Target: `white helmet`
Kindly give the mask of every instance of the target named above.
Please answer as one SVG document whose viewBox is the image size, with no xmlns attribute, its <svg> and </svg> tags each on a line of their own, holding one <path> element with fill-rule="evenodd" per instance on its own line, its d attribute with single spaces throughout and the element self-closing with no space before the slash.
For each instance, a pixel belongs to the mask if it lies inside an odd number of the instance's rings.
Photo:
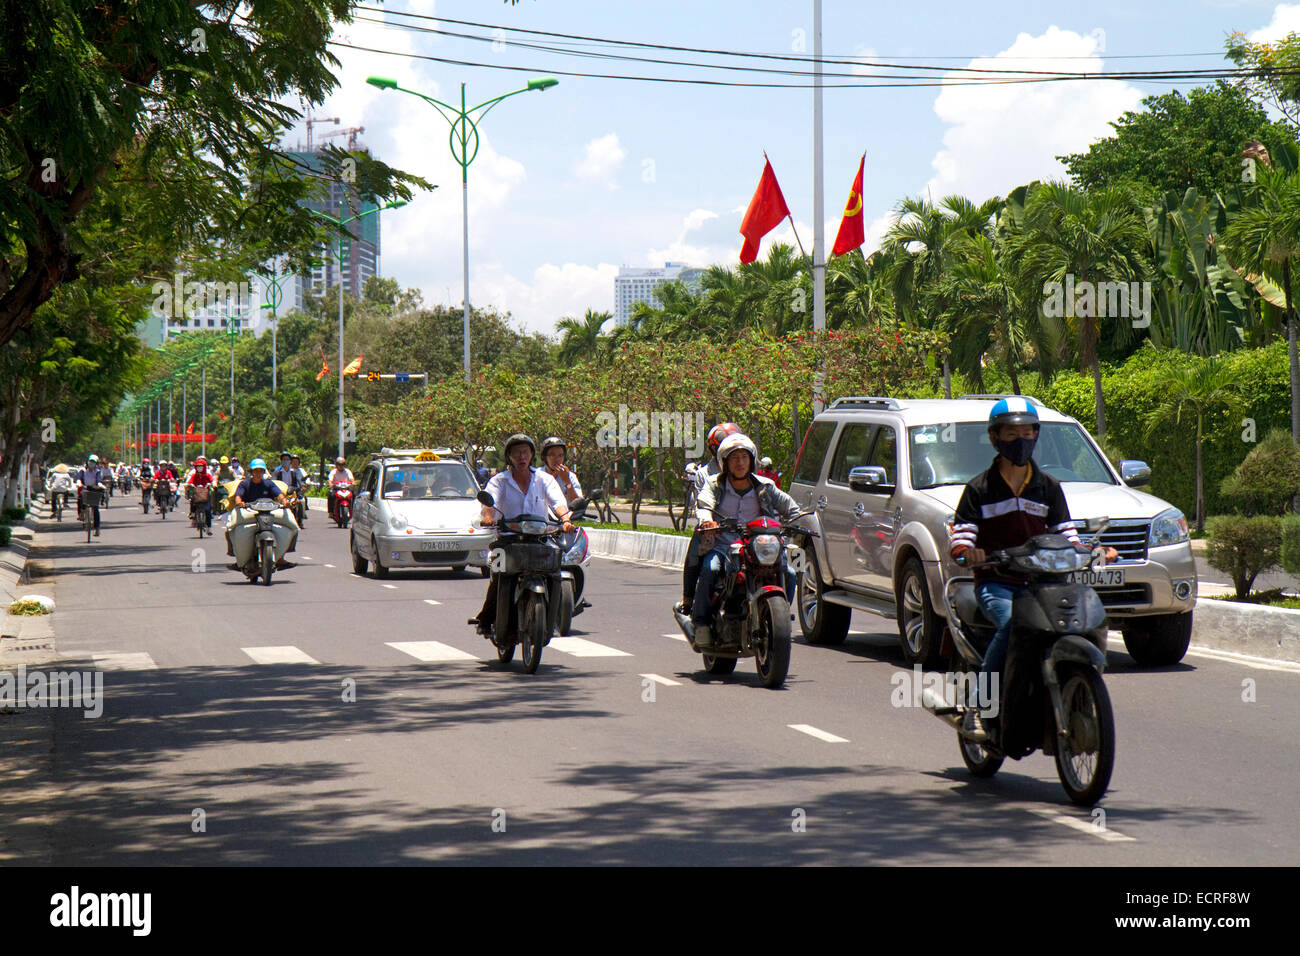
<svg viewBox="0 0 1300 956">
<path fill-rule="evenodd" d="M 726 472 L 726 461 L 730 454 L 738 449 L 744 449 L 750 456 L 750 472 L 754 470 L 758 457 L 756 446 L 749 437 L 741 433 L 726 436 L 719 446 L 716 458 L 720 471 Z"/>
</svg>

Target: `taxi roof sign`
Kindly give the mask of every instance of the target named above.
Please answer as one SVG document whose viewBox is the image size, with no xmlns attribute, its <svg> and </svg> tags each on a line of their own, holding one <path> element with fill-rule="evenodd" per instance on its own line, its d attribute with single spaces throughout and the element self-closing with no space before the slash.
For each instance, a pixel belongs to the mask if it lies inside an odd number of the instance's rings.
<svg viewBox="0 0 1300 956">
<path fill-rule="evenodd" d="M 415 455 L 413 460 L 420 461 L 437 461 L 441 460 L 439 455 L 432 451 L 425 450 Z"/>
</svg>

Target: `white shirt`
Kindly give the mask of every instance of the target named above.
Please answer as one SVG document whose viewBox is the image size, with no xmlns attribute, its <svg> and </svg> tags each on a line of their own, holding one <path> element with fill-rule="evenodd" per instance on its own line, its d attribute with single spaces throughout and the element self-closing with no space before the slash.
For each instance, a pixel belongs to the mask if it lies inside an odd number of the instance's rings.
<svg viewBox="0 0 1300 956">
<path fill-rule="evenodd" d="M 549 510 L 557 514 L 569 511 L 568 506 L 559 484 L 541 469 L 533 468 L 527 492 L 520 488 L 509 470 L 502 471 L 489 480 L 485 489 L 494 498 L 497 515 L 509 518 L 522 514 L 546 515 Z"/>
<path fill-rule="evenodd" d="M 345 467 L 341 469 L 336 467 L 329 473 L 328 483 L 331 485 L 337 481 L 345 481 L 350 483 L 355 481 L 353 474 Z"/>
</svg>

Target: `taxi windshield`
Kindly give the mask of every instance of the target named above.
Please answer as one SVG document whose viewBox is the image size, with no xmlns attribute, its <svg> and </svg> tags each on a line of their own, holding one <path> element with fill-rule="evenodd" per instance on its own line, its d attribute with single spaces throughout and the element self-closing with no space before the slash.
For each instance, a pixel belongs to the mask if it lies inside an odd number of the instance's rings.
<svg viewBox="0 0 1300 956">
<path fill-rule="evenodd" d="M 403 500 L 466 498 L 474 498 L 479 489 L 478 483 L 466 465 L 460 462 L 411 462 L 386 466 L 384 470 L 382 497 L 386 499 Z"/>
</svg>

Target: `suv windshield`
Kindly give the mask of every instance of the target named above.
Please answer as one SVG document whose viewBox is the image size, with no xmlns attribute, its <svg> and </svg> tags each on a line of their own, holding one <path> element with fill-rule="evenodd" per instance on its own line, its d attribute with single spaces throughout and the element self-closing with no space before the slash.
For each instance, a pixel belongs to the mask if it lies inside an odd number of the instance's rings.
<svg viewBox="0 0 1300 956">
<path fill-rule="evenodd" d="M 479 490 L 478 482 L 462 462 L 411 462 L 385 466 L 384 470 L 382 498 L 409 500 L 416 499 L 473 498 Z"/>
<path fill-rule="evenodd" d="M 964 484 L 989 467 L 996 453 L 989 440 L 985 421 L 914 426 L 908 429 L 910 468 L 912 488 L 919 489 L 951 484 Z M 1074 423 L 1043 422 L 1032 459 L 1048 474 L 1062 482 L 1095 482 L 1113 484 L 1114 479 L 1087 439 L 1081 427 Z"/>
</svg>

